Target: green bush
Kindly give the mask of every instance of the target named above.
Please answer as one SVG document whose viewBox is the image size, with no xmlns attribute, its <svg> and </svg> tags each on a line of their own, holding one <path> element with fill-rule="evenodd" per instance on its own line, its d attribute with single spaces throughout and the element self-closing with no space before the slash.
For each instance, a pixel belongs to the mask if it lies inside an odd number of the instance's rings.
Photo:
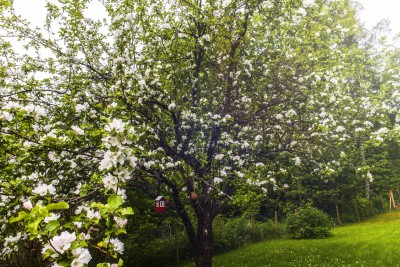
<svg viewBox="0 0 400 267">
<path fill-rule="evenodd" d="M 275 227 L 275 224 L 273 220 L 267 220 L 262 222 L 258 221 L 254 221 L 254 229 L 250 221 L 248 217 L 240 217 L 238 218 L 234 218 L 224 219 L 221 222 L 219 217 L 214 222 L 213 230 L 214 238 L 214 251 L 216 254 L 236 249 L 240 247 L 249 242 L 262 240 L 266 238 L 275 238 L 277 235 Z M 252 231 L 254 230 L 254 236 L 254 240 L 252 240 Z"/>
<path fill-rule="evenodd" d="M 286 228 L 291 237 L 295 239 L 306 239 L 321 238 L 325 238 L 331 236 L 330 231 L 332 227 L 332 223 L 330 217 L 325 213 L 311 206 L 300 207 L 295 213 L 287 215 L 286 224 Z"/>
</svg>

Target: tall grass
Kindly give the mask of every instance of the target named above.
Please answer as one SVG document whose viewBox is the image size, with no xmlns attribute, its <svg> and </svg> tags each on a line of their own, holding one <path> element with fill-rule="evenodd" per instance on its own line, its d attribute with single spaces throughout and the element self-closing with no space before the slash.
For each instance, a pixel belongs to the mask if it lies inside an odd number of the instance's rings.
<svg viewBox="0 0 400 267">
<path fill-rule="evenodd" d="M 364 222 L 356 224 L 334 228 L 332 231 L 333 236 L 327 239 L 307 240 L 275 239 L 246 246 L 231 252 L 215 256 L 213 259 L 213 265 L 217 267 L 252 266 L 256 267 L 269 266 L 279 267 L 284 266 L 393 266 L 400 266 L 400 211 L 394 211 L 376 216 Z M 193 266 L 193 263 L 188 263 L 181 266 Z"/>
</svg>

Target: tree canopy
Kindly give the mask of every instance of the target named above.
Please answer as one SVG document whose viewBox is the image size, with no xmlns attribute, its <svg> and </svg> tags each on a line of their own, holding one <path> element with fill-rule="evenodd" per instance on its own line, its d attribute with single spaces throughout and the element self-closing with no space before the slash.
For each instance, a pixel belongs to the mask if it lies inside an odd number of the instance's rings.
<svg viewBox="0 0 400 267">
<path fill-rule="evenodd" d="M 2 30 L 0 70 L 0 191 L 2 200 L 0 207 L 1 237 L 5 240 L 0 253 L 2 259 L 9 259 L 24 246 L 41 251 L 44 262 L 52 262 L 56 266 L 84 266 L 96 255 L 98 266 L 121 266 L 124 245 L 117 236 L 126 233 L 125 227 L 133 210 L 125 205 L 127 191 L 140 188 L 152 199 L 162 194 L 170 200 L 169 206 L 181 219 L 196 253 L 196 266 L 211 266 L 213 237 L 212 221 L 225 205 L 238 204 L 250 209 L 260 201 L 275 198 L 277 191 L 283 192 L 288 201 L 318 201 L 318 197 L 339 200 L 344 184 L 361 195 L 368 194 L 374 175 L 381 178 L 375 185 L 386 190 L 398 173 L 397 161 L 398 103 L 398 50 L 383 38 L 375 39 L 376 34 L 367 34 L 356 19 L 355 4 L 346 0 L 210 0 L 143 0 L 139 1 L 101 0 L 106 14 L 102 21 L 84 17 L 89 0 L 48 1 L 46 21 L 42 28 L 34 29 L 10 7 L 3 8 L 0 24 Z M 17 41 L 24 44 L 24 51 L 17 51 L 14 46 Z"/>
</svg>

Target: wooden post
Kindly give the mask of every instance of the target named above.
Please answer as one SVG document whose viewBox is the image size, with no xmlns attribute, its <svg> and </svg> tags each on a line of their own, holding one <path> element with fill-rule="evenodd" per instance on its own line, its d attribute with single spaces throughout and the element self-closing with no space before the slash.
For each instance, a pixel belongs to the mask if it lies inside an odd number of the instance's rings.
<svg viewBox="0 0 400 267">
<path fill-rule="evenodd" d="M 278 233 L 279 233 L 279 224 L 278 217 L 278 213 L 279 212 L 275 211 L 275 232 Z"/>
<path fill-rule="evenodd" d="M 342 223 L 340 219 L 340 217 L 339 208 L 337 204 L 336 205 L 336 211 L 338 222 L 341 226 L 342 224 Z"/>
<path fill-rule="evenodd" d="M 399 200 L 400 198 L 400 188 L 398 187 L 397 186 L 398 198 Z"/>
<path fill-rule="evenodd" d="M 359 222 L 360 222 L 360 218 L 357 206 L 358 205 L 354 204 L 355 210 L 357 215 L 358 221 Z"/>
<path fill-rule="evenodd" d="M 391 204 L 390 209 L 393 205 L 394 210 L 396 207 L 396 205 L 395 200 L 393 195 L 393 191 L 391 190 L 389 190 L 389 198 L 391 202 Z"/>
</svg>

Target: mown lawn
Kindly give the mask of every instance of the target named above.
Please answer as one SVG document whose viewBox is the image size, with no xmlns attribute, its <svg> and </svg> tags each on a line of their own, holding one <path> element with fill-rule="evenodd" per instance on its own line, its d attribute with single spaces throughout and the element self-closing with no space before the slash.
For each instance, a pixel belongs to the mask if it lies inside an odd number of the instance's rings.
<svg viewBox="0 0 400 267">
<path fill-rule="evenodd" d="M 337 227 L 332 230 L 333 236 L 327 239 L 313 240 L 301 240 L 279 239 L 271 240 L 246 246 L 240 249 L 213 257 L 213 265 L 217 267 L 252 266 L 256 267 L 269 266 L 279 267 L 282 266 L 372 266 L 376 267 L 385 266 L 400 266 L 400 211 L 394 211 L 376 216 L 364 222 L 341 227 Z M 193 263 L 187 263 L 180 266 L 193 266 Z"/>
</svg>

